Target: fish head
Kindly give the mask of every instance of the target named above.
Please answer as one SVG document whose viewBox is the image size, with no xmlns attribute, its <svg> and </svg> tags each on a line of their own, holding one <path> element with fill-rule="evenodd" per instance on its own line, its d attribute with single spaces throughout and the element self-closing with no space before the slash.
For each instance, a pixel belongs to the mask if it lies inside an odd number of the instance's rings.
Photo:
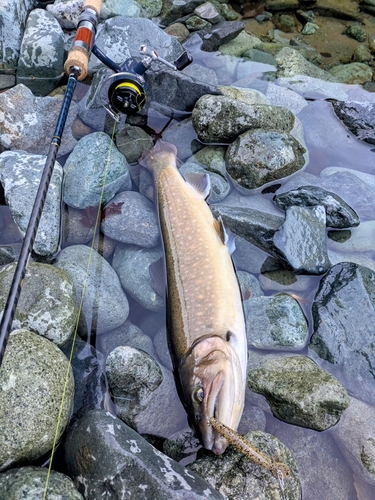
<svg viewBox="0 0 375 500">
<path fill-rule="evenodd" d="M 196 343 L 180 368 L 180 378 L 183 395 L 183 402 L 191 423 L 197 430 L 201 438 L 204 448 L 211 450 L 217 454 L 223 454 L 228 444 L 227 440 L 210 425 L 209 418 L 214 417 L 222 423 L 236 431 L 243 411 L 245 392 L 245 377 L 236 351 L 229 342 L 219 336 L 211 336 Z"/>
</svg>

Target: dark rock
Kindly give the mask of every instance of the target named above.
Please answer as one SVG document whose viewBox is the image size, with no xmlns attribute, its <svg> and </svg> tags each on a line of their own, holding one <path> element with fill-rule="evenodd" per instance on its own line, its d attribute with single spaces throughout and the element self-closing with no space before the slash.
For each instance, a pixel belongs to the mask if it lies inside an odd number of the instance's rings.
<svg viewBox="0 0 375 500">
<path fill-rule="evenodd" d="M 173 0 L 164 0 L 163 3 L 163 8 L 160 14 L 160 19 L 163 24 L 168 25 L 187 14 L 193 13 L 198 6 L 202 4 L 202 0 L 186 0 L 182 2 L 177 2 Z"/>
<path fill-rule="evenodd" d="M 338 117 L 357 138 L 371 144 L 375 144 L 375 103 L 365 102 L 357 102 L 351 101 L 347 102 L 337 101 L 333 101 L 332 105 L 335 112 Z"/>
<path fill-rule="evenodd" d="M 163 500 L 201 500 L 209 498 L 220 499 L 221 495 L 212 488 L 202 479 L 194 473 L 185 471 L 184 467 L 173 461 L 150 445 L 147 441 L 120 420 L 104 410 L 93 410 L 87 414 L 70 429 L 64 444 L 66 467 L 69 474 L 79 491 L 84 492 L 86 500 L 95 500 L 109 496 L 115 498 L 121 498 L 127 495 L 140 500 L 148 500 L 152 498 Z"/>
<path fill-rule="evenodd" d="M 336 376 L 345 386 L 351 392 L 355 394 L 359 393 L 361 399 L 371 404 L 375 404 L 375 388 L 374 379 L 375 349 L 373 336 L 375 329 L 375 273 L 368 268 L 349 262 L 344 262 L 334 266 L 321 281 L 319 288 L 316 294 L 312 310 L 314 323 L 314 331 L 309 344 L 309 353 L 318 363 Z"/>
<path fill-rule="evenodd" d="M 210 52 L 216 51 L 223 43 L 226 43 L 232 40 L 242 32 L 244 28 L 244 23 L 240 21 L 225 21 L 214 25 L 211 30 L 205 30 L 199 33 L 202 38 L 203 42 L 200 49 L 205 51 Z"/>
<path fill-rule="evenodd" d="M 303 186 L 299 188 L 277 195 L 273 198 L 277 206 L 284 210 L 288 207 L 293 206 L 297 206 L 310 207 L 320 205 L 324 207 L 326 212 L 326 222 L 327 226 L 335 228 L 345 228 L 358 226 L 360 222 L 357 214 L 345 201 L 335 194 L 315 186 Z"/>
</svg>

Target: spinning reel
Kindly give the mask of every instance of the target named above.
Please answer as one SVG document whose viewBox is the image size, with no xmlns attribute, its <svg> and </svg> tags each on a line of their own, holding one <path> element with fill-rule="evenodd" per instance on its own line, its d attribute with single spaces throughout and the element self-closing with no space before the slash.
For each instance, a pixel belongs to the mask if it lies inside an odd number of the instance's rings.
<svg viewBox="0 0 375 500">
<path fill-rule="evenodd" d="M 138 50 L 143 57 L 140 62 L 132 58 L 127 59 L 123 64 L 118 65 L 111 60 L 94 44 L 92 51 L 98 58 L 111 69 L 116 72 L 106 80 L 109 84 L 108 91 L 108 102 L 103 102 L 103 106 L 112 117 L 118 122 L 120 121 L 120 114 L 134 114 L 140 111 L 143 107 L 146 101 L 145 82 L 143 75 L 151 66 L 153 61 L 158 61 L 175 70 L 181 71 L 192 62 L 192 56 L 186 49 L 172 64 L 159 56 L 156 51 L 150 49 L 142 44 Z"/>
</svg>

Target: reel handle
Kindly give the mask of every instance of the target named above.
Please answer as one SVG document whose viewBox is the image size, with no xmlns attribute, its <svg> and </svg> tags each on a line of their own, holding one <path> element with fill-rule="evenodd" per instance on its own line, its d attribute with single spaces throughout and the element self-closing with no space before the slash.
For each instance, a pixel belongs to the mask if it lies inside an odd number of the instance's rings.
<svg viewBox="0 0 375 500">
<path fill-rule="evenodd" d="M 69 76 L 72 68 L 75 68 L 75 72 L 78 73 L 78 80 L 81 81 L 87 76 L 88 65 L 92 47 L 93 47 L 102 4 L 102 0 L 85 0 L 84 9 L 79 19 L 77 32 L 67 58 L 64 65 L 64 71 Z"/>
</svg>

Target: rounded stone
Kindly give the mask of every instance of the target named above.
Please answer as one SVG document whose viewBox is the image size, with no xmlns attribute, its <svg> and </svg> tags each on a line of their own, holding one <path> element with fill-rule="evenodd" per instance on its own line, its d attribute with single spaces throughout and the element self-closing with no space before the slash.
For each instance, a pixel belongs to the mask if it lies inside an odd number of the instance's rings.
<svg viewBox="0 0 375 500">
<path fill-rule="evenodd" d="M 0 470 L 35 460 L 51 450 L 56 436 L 57 440 L 61 437 L 68 423 L 71 412 L 74 393 L 74 383 L 72 371 L 67 358 L 53 343 L 27 330 L 16 330 L 10 334 L 2 365 L 0 371 Z"/>
</svg>

